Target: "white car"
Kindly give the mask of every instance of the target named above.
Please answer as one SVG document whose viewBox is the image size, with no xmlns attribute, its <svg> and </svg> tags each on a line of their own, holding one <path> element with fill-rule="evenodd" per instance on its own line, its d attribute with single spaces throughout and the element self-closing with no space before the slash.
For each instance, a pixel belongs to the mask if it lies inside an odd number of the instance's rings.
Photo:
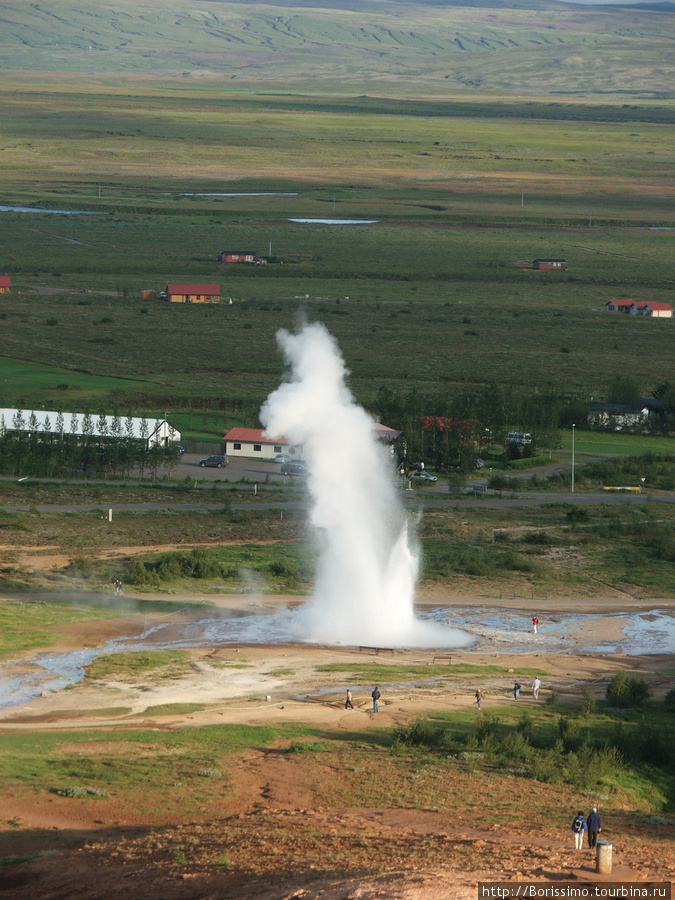
<svg viewBox="0 0 675 900">
<path fill-rule="evenodd" d="M 292 458 L 288 454 L 280 453 L 273 458 L 272 462 L 279 464 L 286 464 L 292 462 Z"/>
</svg>

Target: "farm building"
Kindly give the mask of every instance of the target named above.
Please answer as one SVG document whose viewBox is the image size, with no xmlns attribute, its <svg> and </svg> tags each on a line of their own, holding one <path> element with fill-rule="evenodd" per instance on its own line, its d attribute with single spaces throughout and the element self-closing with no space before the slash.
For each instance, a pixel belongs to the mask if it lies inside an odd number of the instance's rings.
<svg viewBox="0 0 675 900">
<path fill-rule="evenodd" d="M 189 303 L 219 303 L 221 293 L 219 284 L 192 284 L 168 283 L 166 289 L 166 298 L 168 302 Z"/>
<path fill-rule="evenodd" d="M 533 262 L 533 268 L 539 270 L 554 270 L 558 271 L 567 269 L 567 264 L 565 259 L 535 259 Z"/>
<path fill-rule="evenodd" d="M 302 459 L 303 447 L 296 445 L 289 445 L 289 441 L 285 437 L 269 438 L 263 429 L 234 427 L 223 438 L 225 445 L 224 452 L 230 456 L 235 457 L 258 458 L 271 461 L 277 454 L 284 453 L 296 460 Z"/>
<path fill-rule="evenodd" d="M 0 293 L 10 293 L 11 289 L 11 278 L 8 276 L 0 276 Z"/>
<path fill-rule="evenodd" d="M 635 303 L 631 298 L 625 298 L 623 299 L 612 299 L 607 301 L 605 305 L 606 312 L 617 312 L 627 314 L 629 314 L 631 306 Z"/>
<path fill-rule="evenodd" d="M 592 427 L 610 429 L 614 431 L 639 431 L 648 430 L 648 423 L 662 413 L 662 403 L 660 399 L 646 398 L 630 404 L 593 402 L 589 404 L 588 425 Z"/>
<path fill-rule="evenodd" d="M 659 318 L 669 318 L 673 316 L 673 308 L 671 304 L 660 302 L 642 302 L 640 303 L 633 303 L 629 311 L 631 315 L 635 315 Z"/>
<path fill-rule="evenodd" d="M 0 408 L 0 433 L 17 432 L 53 434 L 67 434 L 77 436 L 106 437 L 144 441 L 148 448 L 156 446 L 168 446 L 170 442 L 179 442 L 181 437 L 180 433 L 165 420 L 149 420 L 143 417 L 96 415 L 79 412 L 38 411 L 7 408 Z"/>
<path fill-rule="evenodd" d="M 218 257 L 218 262 L 229 263 L 242 263 L 267 264 L 266 258 L 259 258 L 255 251 L 223 250 Z"/>
</svg>

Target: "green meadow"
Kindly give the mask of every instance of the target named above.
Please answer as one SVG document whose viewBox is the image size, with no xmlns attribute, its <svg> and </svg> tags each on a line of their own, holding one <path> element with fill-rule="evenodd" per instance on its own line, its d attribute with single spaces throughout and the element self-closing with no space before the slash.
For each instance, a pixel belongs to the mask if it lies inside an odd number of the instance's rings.
<svg viewBox="0 0 675 900">
<path fill-rule="evenodd" d="M 29 81 L 16 64 L 15 80 L 0 87 L 0 128 L 5 138 L 0 188 L 4 202 L 93 213 L 85 216 L 0 212 L 0 270 L 12 277 L 13 291 L 0 297 L 6 377 L 0 384 L 4 405 L 171 413 L 185 433 L 203 440 L 231 423 L 256 425 L 257 408 L 284 373 L 275 345 L 276 332 L 305 320 L 322 320 L 340 343 L 356 397 L 372 408 L 382 386 L 406 394 L 453 396 L 497 383 L 518 393 L 551 392 L 582 401 L 604 398 L 615 376 L 628 373 L 646 397 L 675 370 L 671 322 L 607 315 L 603 303 L 620 295 L 642 300 L 671 300 L 675 272 L 672 135 L 673 109 L 669 101 L 607 102 L 456 94 L 359 96 L 344 90 L 284 91 L 200 82 L 71 83 L 64 73 Z M 144 289 L 162 290 L 169 281 L 219 283 L 223 300 L 219 306 L 172 307 L 140 297 Z M 225 266 L 216 260 L 222 249 L 249 249 L 270 259 L 265 266 Z M 291 222 L 301 218 L 376 219 L 373 225 L 337 226 Z M 565 272 L 537 272 L 528 267 L 538 257 L 566 258 Z M 75 27 L 80 13 L 68 7 L 64 20 Z M 18 34 L 29 21 L 16 10 Z M 184 26 L 197 28 L 190 12 Z"/>
</svg>

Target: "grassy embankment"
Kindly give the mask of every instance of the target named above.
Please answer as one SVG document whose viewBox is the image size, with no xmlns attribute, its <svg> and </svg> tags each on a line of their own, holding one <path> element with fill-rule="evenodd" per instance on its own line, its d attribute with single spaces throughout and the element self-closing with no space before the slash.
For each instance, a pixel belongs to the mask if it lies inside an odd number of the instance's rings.
<svg viewBox="0 0 675 900">
<path fill-rule="evenodd" d="M 602 802 L 603 809 L 616 822 L 621 810 L 631 810 L 631 815 L 672 811 L 672 736 L 674 725 L 672 707 L 661 702 L 619 712 L 594 702 L 582 707 L 551 702 L 522 711 L 509 707 L 477 716 L 475 710 L 438 713 L 401 727 L 343 733 L 291 723 L 266 727 L 224 725 L 163 731 L 142 729 L 81 731 L 4 735 L 0 752 L 0 774 L 6 789 L 27 791 L 39 797 L 49 792 L 72 798 L 73 804 L 101 802 L 114 795 L 118 803 L 138 803 L 137 791 L 144 790 L 139 810 L 151 820 L 178 813 L 200 819 L 212 817 L 233 794 L 237 782 L 231 767 L 242 750 L 282 744 L 287 754 L 312 754 L 313 763 L 305 772 L 316 804 L 327 808 L 395 806 L 447 810 L 475 819 L 475 824 L 521 822 L 523 799 L 517 781 L 538 782 L 542 791 L 556 790 L 564 813 L 550 808 L 548 814 L 561 823 L 575 791 Z M 468 804 L 476 805 L 472 796 L 460 800 L 453 785 L 469 777 L 514 779 L 512 799 L 470 815 Z M 642 757 L 640 747 L 650 743 L 649 766 Z M 386 765 L 389 776 L 386 780 L 374 776 Z M 341 773 L 339 783 L 327 776 L 330 771 Z M 482 673 L 475 671 L 471 678 L 480 685 Z"/>
</svg>

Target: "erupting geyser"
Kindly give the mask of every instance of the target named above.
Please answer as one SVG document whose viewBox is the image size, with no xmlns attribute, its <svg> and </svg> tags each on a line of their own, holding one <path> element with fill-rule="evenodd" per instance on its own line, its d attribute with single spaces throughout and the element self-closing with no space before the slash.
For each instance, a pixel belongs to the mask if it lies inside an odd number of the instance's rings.
<svg viewBox="0 0 675 900">
<path fill-rule="evenodd" d="M 302 445 L 309 472 L 307 483 L 312 502 L 311 521 L 317 535 L 319 554 L 314 595 L 299 614 L 303 638 L 314 642 L 409 647 L 461 646 L 470 643 L 470 637 L 462 632 L 420 620 L 414 615 L 413 602 L 419 560 L 411 545 L 407 522 L 393 483 L 392 463 L 387 450 L 374 438 L 372 418 L 356 404 L 345 383 L 346 370 L 336 342 L 321 324 L 310 324 L 294 335 L 281 330 L 276 337 L 291 369 L 290 379 L 270 395 L 261 410 L 261 421 L 270 435 L 283 435 L 293 443 Z"/>
</svg>

